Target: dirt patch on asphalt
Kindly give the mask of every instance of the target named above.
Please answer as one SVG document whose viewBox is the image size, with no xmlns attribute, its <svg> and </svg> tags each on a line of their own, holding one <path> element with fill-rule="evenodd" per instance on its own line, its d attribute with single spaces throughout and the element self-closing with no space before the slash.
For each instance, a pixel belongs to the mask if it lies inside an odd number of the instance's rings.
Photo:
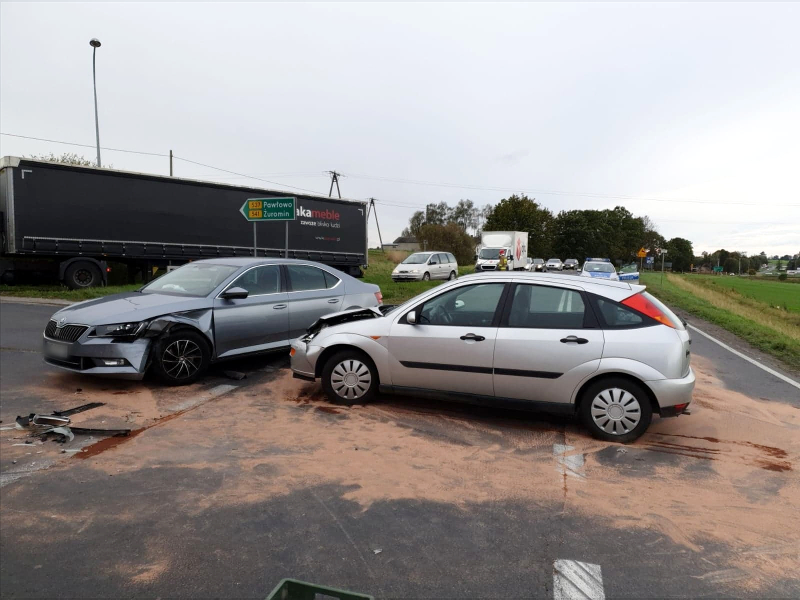
<svg viewBox="0 0 800 600">
<path fill-rule="evenodd" d="M 186 482 L 175 485 L 175 506 L 185 513 L 199 514 L 231 505 L 257 503 L 309 487 L 333 483 L 347 487 L 345 497 L 367 508 L 375 502 L 410 499 L 458 505 L 468 515 L 471 505 L 506 501 L 557 504 L 588 517 L 606 520 L 615 527 L 654 530 L 714 563 L 714 569 L 733 569 L 745 574 L 746 584 L 756 590 L 766 578 L 792 572 L 800 562 L 796 515 L 800 513 L 800 492 L 794 471 L 800 452 L 800 411 L 790 405 L 758 400 L 728 390 L 714 377 L 711 364 L 694 358 L 698 381 L 692 415 L 654 421 L 650 431 L 634 445 L 624 447 L 595 441 L 567 420 L 553 423 L 542 417 L 463 410 L 396 400 L 351 408 L 330 404 L 322 397 L 319 386 L 293 380 L 289 373 L 201 406 L 84 462 L 108 475 L 179 466 L 218 475 L 222 485 L 210 492 Z M 157 560 L 148 560 L 130 577 L 135 581 L 161 576 Z"/>
</svg>

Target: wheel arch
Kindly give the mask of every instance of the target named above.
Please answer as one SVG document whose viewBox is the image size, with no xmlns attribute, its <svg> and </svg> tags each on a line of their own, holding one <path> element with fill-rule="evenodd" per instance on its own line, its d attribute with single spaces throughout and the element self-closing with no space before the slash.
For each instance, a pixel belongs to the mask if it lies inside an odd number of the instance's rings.
<svg viewBox="0 0 800 600">
<path fill-rule="evenodd" d="M 660 415 L 661 411 L 656 397 L 654 393 L 644 380 L 625 372 L 617 371 L 611 371 L 594 375 L 580 385 L 575 396 L 574 405 L 576 414 L 578 412 L 581 404 L 584 400 L 585 393 L 588 388 L 600 381 L 607 379 L 624 379 L 641 387 L 646 393 L 652 409 L 653 413 Z"/>
<path fill-rule="evenodd" d="M 76 256 L 63 261 L 59 263 L 58 276 L 59 281 L 64 282 L 66 271 L 70 266 L 78 262 L 85 262 L 90 264 L 99 270 L 102 284 L 107 285 L 108 276 L 107 271 L 107 262 L 98 260 L 88 256 Z"/>
</svg>

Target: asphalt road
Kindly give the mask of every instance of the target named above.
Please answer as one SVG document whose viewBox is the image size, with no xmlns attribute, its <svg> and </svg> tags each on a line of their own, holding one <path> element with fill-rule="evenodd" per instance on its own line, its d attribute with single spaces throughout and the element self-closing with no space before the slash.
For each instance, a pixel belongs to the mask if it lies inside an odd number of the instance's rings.
<svg viewBox="0 0 800 600">
<path fill-rule="evenodd" d="M 800 401 L 798 390 L 699 335 L 693 335 L 693 364 L 699 375 L 692 416 L 654 422 L 650 433 L 627 447 L 593 441 L 572 420 L 521 412 L 399 398 L 383 398 L 371 405 L 350 409 L 332 405 L 320 396 L 319 387 L 290 379 L 282 355 L 225 364 L 196 385 L 175 390 L 153 383 L 82 379 L 44 365 L 37 352 L 42 328 L 55 307 L 3 303 L 0 309 L 0 427 L 9 427 L 16 415 L 62 409 L 96 400 L 107 405 L 73 417 L 99 427 L 129 426 L 136 434 L 111 447 L 103 437 L 62 445 L 50 442 L 25 444 L 24 434 L 12 429 L 0 431 L 0 585 L 4 597 L 264 597 L 281 578 L 292 577 L 383 597 L 530 597 L 545 598 L 616 597 L 798 597 L 800 495 L 795 470 Z M 84 447 L 96 453 L 86 460 L 60 451 Z M 772 361 L 735 340 L 725 339 L 757 360 Z M 248 375 L 237 381 L 223 375 L 232 368 Z M 696 326 L 715 336 L 714 327 L 692 320 Z"/>
</svg>

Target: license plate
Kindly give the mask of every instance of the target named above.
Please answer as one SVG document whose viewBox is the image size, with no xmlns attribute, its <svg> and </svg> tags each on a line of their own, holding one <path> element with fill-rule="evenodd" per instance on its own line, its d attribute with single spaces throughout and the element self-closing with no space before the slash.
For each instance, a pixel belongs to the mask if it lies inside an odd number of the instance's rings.
<svg viewBox="0 0 800 600">
<path fill-rule="evenodd" d="M 69 348 L 67 345 L 50 342 L 46 342 L 45 347 L 45 355 L 55 358 L 67 358 L 69 355 Z"/>
</svg>

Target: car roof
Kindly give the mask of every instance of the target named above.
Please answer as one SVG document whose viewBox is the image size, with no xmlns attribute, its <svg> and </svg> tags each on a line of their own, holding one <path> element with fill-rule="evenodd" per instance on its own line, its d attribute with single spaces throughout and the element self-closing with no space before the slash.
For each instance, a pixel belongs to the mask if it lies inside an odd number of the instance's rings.
<svg viewBox="0 0 800 600">
<path fill-rule="evenodd" d="M 211 264 L 241 267 L 263 264 L 307 264 L 311 263 L 319 266 L 328 267 L 328 265 L 311 260 L 264 257 L 222 257 L 218 258 L 205 259 L 194 261 L 191 263 Z"/>
<path fill-rule="evenodd" d="M 513 279 L 544 283 L 549 282 L 575 285 L 581 287 L 591 287 L 595 286 L 615 288 L 621 290 L 632 290 L 636 292 L 644 290 L 645 286 L 603 279 L 582 277 L 574 275 L 547 273 L 537 273 L 526 271 L 490 271 L 465 275 L 458 278 L 458 281 L 471 280 L 482 280 Z"/>
</svg>

